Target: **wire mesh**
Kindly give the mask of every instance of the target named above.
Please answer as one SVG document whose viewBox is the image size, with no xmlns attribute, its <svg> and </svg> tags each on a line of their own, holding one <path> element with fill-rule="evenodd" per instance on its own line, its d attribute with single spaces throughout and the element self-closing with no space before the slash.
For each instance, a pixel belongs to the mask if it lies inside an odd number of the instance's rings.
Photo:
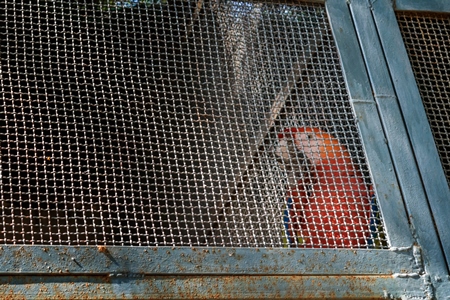
<svg viewBox="0 0 450 300">
<path fill-rule="evenodd" d="M 448 181 L 450 184 L 450 149 L 448 143 L 450 136 L 450 104 L 448 100 L 450 99 L 450 45 L 448 41 L 450 38 L 450 15 L 415 13 L 399 13 L 397 15 L 399 25 L 412 66 L 428 119 L 444 169 Z"/>
<path fill-rule="evenodd" d="M 348 97 L 324 6 L 316 4 L 194 1 L 66 2 L 43 1 L 4 2 L 5 19 L 0 21 L 2 106 L 2 166 L 0 241 L 9 244 L 189 246 L 366 248 L 387 246 L 382 224 L 358 132 Z"/>
</svg>

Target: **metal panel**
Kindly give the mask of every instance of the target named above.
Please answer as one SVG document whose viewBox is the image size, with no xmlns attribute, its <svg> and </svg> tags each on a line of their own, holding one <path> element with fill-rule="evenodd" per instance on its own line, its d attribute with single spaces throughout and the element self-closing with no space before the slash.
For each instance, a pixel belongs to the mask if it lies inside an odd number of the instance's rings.
<svg viewBox="0 0 450 300">
<path fill-rule="evenodd" d="M 120 298 L 127 299 L 271 299 L 398 299 L 424 299 L 424 292 L 416 289 L 421 285 L 421 280 L 417 278 L 402 278 L 390 276 L 329 276 L 325 277 L 311 276 L 222 276 L 159 276 L 138 278 L 99 276 L 95 277 L 79 276 L 81 277 L 63 276 L 52 278 L 52 283 L 43 283 L 44 279 L 42 276 L 2 277 L 0 279 L 0 294 L 11 298 L 26 299 L 81 299 L 87 299 L 95 295 L 99 298 L 108 299 Z"/>
<path fill-rule="evenodd" d="M 413 243 L 397 181 L 346 2 L 334 0 L 323 5 L 243 2 L 135 1 L 107 2 L 98 11 L 94 3 L 74 3 L 63 9 L 60 2 L 6 3 L 6 11 L 16 12 L 0 24 L 2 40 L 7 42 L 8 50 L 2 54 L 2 95 L 7 143 L 2 143 L 2 176 L 1 236 L 6 245 L 0 248 L 0 270 L 1 276 L 0 292 L 13 298 L 152 298 L 159 299 L 216 298 L 223 299 L 356 298 L 433 297 L 429 278 L 423 275 L 421 252 Z M 314 150 L 311 144 L 340 142 L 332 151 L 354 175 L 335 173 L 328 179 L 360 182 L 342 196 L 344 208 L 318 209 L 305 204 L 301 209 L 314 228 L 292 214 L 289 200 L 297 190 L 288 183 L 309 180 L 309 202 L 339 185 L 329 182 L 321 188 L 316 171 L 328 164 L 313 164 Z M 299 138 L 304 153 L 280 159 L 280 134 L 287 136 L 286 128 L 320 127 L 322 131 L 307 131 L 310 145 Z M 345 227 L 329 226 L 341 217 Z M 354 222 L 344 211 L 353 206 Z M 299 247 L 355 249 L 286 249 Z M 300 166 L 305 168 L 302 174 L 292 169 Z"/>
<path fill-rule="evenodd" d="M 431 209 L 447 261 L 449 266 L 450 252 L 450 232 L 448 228 L 448 215 L 450 215 L 450 192 L 435 144 L 422 101 L 408 57 L 393 9 L 388 0 L 380 0 L 373 3 L 373 14 L 391 76 L 411 142 Z"/>
<path fill-rule="evenodd" d="M 276 275 L 362 275 L 366 274 L 381 275 L 389 275 L 401 273 L 405 276 L 416 276 L 421 270 L 422 266 L 416 261 L 411 261 L 414 249 L 408 248 L 385 250 L 365 250 L 324 249 L 320 250 L 306 249 L 300 251 L 296 249 L 254 249 L 201 247 L 197 248 L 173 247 L 136 247 L 102 246 L 94 247 L 84 246 L 78 247 L 56 246 L 3 246 L 1 250 L 0 265 L 0 274 L 9 274 L 13 273 L 28 274 L 56 275 L 63 274 L 69 275 L 104 274 L 131 274 L 140 275 L 149 274 L 158 275 L 195 274 Z"/>
<path fill-rule="evenodd" d="M 414 229 L 415 236 L 421 245 L 427 245 L 423 250 L 426 260 L 425 262 L 428 272 L 442 276 L 448 272 L 437 233 L 429 229 L 434 227 L 433 221 L 421 180 L 415 161 L 414 154 L 410 145 L 407 133 L 394 89 L 390 79 L 390 75 L 384 58 L 383 51 L 378 39 L 378 33 L 374 23 L 369 5 L 366 0 L 352 2 L 350 6 L 355 26 L 361 46 L 374 93 L 375 100 L 379 111 L 396 171 L 405 201 L 410 221 Z"/>
<path fill-rule="evenodd" d="M 413 239 L 410 233 L 401 195 L 396 179 L 389 152 L 385 140 L 382 126 L 380 122 L 375 102 L 373 98 L 369 80 L 365 68 L 364 63 L 359 51 L 355 51 L 359 46 L 347 4 L 340 1 L 327 1 L 327 9 L 338 48 L 346 78 L 346 82 L 358 122 L 358 126 L 362 133 L 368 160 L 372 174 L 375 180 L 379 203 L 384 216 L 389 237 L 390 244 L 394 246 L 409 246 L 413 244 Z"/>
</svg>

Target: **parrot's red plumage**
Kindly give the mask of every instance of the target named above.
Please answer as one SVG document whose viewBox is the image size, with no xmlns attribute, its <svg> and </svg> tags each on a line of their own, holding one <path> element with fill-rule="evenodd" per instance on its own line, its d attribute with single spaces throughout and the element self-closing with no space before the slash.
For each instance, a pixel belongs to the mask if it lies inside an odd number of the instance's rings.
<svg viewBox="0 0 450 300">
<path fill-rule="evenodd" d="M 303 170 L 296 176 L 295 181 L 289 180 L 286 197 L 291 198 L 293 205 L 289 212 L 290 221 L 288 231 L 292 237 L 301 238 L 304 247 L 345 248 L 356 248 L 366 246 L 371 235 L 370 226 L 371 207 L 370 190 L 364 181 L 361 173 L 355 165 L 348 150 L 334 137 L 318 128 L 305 127 L 301 128 L 287 128 L 278 135 L 280 146 L 278 153 L 289 165 L 302 152 L 304 161 Z"/>
</svg>

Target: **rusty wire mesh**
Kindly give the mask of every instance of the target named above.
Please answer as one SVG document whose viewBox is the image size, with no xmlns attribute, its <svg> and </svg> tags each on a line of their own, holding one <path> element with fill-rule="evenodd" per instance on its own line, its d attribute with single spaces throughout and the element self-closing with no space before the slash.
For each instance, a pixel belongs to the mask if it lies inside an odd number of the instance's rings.
<svg viewBox="0 0 450 300">
<path fill-rule="evenodd" d="M 5 18 L 0 22 L 2 107 L 1 130 L 2 173 L 0 219 L 0 242 L 11 244 L 96 245 L 153 245 L 259 247 L 385 247 L 386 243 L 362 147 L 349 101 L 324 6 L 315 4 L 290 5 L 285 3 L 164 1 L 87 2 L 42 1 L 4 2 Z M 287 128 L 320 128 L 324 135 L 314 135 L 314 143 L 340 144 L 329 149 L 340 164 L 352 169 L 322 173 L 328 162 L 313 161 L 315 151 L 310 144 L 294 147 L 288 160 L 280 157 L 280 134 Z M 303 185 L 306 195 L 292 195 Z M 336 188 L 340 194 L 328 199 Z"/>
</svg>

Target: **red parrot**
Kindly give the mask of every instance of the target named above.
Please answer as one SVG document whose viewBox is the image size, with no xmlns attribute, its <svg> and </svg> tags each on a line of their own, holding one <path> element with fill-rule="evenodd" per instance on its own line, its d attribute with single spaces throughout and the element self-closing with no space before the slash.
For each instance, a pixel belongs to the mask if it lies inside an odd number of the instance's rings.
<svg viewBox="0 0 450 300">
<path fill-rule="evenodd" d="M 286 195 L 289 205 L 287 214 L 290 219 L 287 227 L 288 237 L 294 237 L 301 242 L 303 247 L 341 248 L 358 248 L 367 246 L 371 235 L 370 225 L 371 205 L 370 188 L 366 185 L 360 172 L 353 162 L 350 154 L 344 145 L 340 144 L 336 138 L 318 128 L 307 127 L 301 128 L 287 128 L 278 135 L 280 147 L 276 153 L 285 161 L 285 165 L 295 169 L 289 176 Z"/>
</svg>

